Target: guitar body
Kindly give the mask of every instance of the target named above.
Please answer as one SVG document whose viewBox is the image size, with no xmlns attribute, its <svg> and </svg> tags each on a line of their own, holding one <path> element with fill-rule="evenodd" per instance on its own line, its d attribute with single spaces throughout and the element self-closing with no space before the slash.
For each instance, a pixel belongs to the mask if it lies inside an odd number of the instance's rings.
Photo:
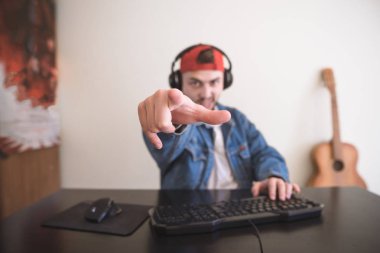
<svg viewBox="0 0 380 253">
<path fill-rule="evenodd" d="M 322 70 L 322 78 L 331 94 L 332 115 L 333 129 L 333 137 L 331 143 L 321 143 L 314 148 L 312 152 L 312 159 L 316 169 L 316 173 L 310 178 L 308 185 L 311 186 L 321 187 L 336 186 L 358 186 L 366 189 L 366 185 L 364 181 L 357 172 L 356 167 L 358 159 L 358 151 L 353 145 L 341 142 L 340 135 L 337 104 L 334 78 L 332 69 L 327 68 L 327 69 Z"/>
<path fill-rule="evenodd" d="M 321 143 L 314 148 L 312 152 L 312 158 L 314 165 L 316 169 L 316 173 L 312 176 L 308 184 L 312 186 L 319 187 L 342 186 L 358 186 L 366 189 L 366 184 L 359 174 L 357 173 L 356 166 L 358 159 L 358 152 L 356 148 L 352 145 L 347 143 L 341 143 L 342 157 L 339 161 L 334 159 L 333 154 L 333 149 L 331 143 Z"/>
</svg>

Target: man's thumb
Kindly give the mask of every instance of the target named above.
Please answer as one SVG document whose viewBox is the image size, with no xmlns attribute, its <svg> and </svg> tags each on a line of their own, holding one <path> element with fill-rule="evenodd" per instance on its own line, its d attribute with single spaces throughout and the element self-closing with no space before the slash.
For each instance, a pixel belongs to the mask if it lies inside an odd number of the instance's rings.
<svg viewBox="0 0 380 253">
<path fill-rule="evenodd" d="M 176 89 L 170 89 L 168 92 L 168 106 L 171 112 L 183 104 L 184 102 L 184 95 L 180 90 Z"/>
</svg>

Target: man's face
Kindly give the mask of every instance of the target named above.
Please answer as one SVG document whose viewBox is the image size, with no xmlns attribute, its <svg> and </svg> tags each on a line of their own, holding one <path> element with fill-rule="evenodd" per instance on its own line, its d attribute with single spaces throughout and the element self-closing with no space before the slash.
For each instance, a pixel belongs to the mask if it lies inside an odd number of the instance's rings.
<svg viewBox="0 0 380 253">
<path fill-rule="evenodd" d="M 208 109 L 214 109 L 215 105 L 219 98 L 224 87 L 224 80 L 222 71 L 210 70 L 204 70 L 200 71 L 186 72 L 182 74 L 182 92 L 196 103 L 202 105 Z"/>
</svg>

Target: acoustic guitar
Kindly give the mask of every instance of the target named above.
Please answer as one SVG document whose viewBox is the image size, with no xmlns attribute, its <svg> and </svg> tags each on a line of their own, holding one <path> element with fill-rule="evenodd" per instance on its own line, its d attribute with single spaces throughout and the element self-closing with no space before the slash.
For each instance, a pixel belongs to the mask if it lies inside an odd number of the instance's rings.
<svg viewBox="0 0 380 253">
<path fill-rule="evenodd" d="M 330 93 L 331 97 L 332 112 L 333 132 L 333 138 L 331 142 L 321 143 L 314 147 L 311 154 L 314 165 L 316 170 L 314 174 L 311 178 L 308 183 L 309 186 L 321 187 L 338 186 L 358 186 L 366 189 L 366 184 L 357 172 L 356 167 L 358 159 L 358 151 L 353 145 L 346 143 L 342 143 L 340 137 L 337 103 L 334 78 L 332 69 L 327 68 L 322 70 L 322 78 Z"/>
</svg>

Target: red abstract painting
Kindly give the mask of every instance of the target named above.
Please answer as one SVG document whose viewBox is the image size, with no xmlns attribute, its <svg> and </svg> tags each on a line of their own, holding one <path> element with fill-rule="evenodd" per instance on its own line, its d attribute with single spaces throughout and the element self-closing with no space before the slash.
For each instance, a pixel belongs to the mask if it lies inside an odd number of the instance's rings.
<svg viewBox="0 0 380 253">
<path fill-rule="evenodd" d="M 0 155 L 5 156 L 18 152 L 52 146 L 58 144 L 59 130 L 59 120 L 55 109 L 57 82 L 55 22 L 55 2 L 51 0 L 0 0 Z"/>
</svg>

